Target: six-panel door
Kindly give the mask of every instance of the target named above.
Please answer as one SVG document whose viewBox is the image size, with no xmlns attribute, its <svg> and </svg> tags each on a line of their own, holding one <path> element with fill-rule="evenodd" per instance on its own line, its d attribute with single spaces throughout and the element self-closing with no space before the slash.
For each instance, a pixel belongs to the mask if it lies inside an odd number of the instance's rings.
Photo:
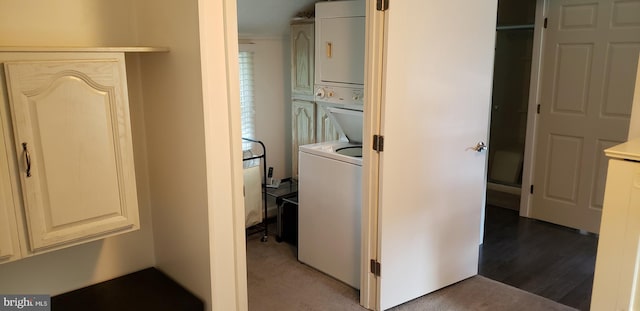
<svg viewBox="0 0 640 311">
<path fill-rule="evenodd" d="M 601 220 L 607 162 L 603 150 L 622 142 L 627 138 L 632 105 L 635 75 L 640 45 L 640 1 L 627 1 L 605 0 L 600 1 L 572 0 L 551 1 L 548 11 L 548 25 L 545 31 L 540 107 L 538 116 L 532 217 L 538 219 L 598 234 Z"/>
</svg>

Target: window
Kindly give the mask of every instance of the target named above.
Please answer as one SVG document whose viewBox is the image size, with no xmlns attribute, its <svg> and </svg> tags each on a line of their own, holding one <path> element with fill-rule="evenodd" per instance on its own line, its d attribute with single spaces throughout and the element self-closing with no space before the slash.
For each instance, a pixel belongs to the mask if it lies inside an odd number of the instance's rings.
<svg viewBox="0 0 640 311">
<path fill-rule="evenodd" d="M 248 138 L 255 139 L 255 116 L 254 93 L 253 68 L 253 52 L 245 52 L 241 51 L 239 54 L 239 60 L 240 92 L 241 114 L 241 129 L 243 138 Z M 249 150 L 252 145 L 250 142 L 243 142 L 243 151 Z"/>
</svg>

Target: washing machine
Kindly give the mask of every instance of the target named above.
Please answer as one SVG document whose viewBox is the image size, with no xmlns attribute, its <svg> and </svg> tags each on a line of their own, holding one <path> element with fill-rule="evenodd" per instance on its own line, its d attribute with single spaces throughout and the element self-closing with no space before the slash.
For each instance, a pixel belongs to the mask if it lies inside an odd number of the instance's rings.
<svg viewBox="0 0 640 311">
<path fill-rule="evenodd" d="M 308 145 L 299 146 L 298 231 L 298 260 L 355 288 L 360 288 L 361 217 L 362 141 L 362 126 L 363 114 L 361 106 L 344 106 L 338 107 L 325 107 L 327 113 L 341 136 L 341 140 Z"/>
</svg>

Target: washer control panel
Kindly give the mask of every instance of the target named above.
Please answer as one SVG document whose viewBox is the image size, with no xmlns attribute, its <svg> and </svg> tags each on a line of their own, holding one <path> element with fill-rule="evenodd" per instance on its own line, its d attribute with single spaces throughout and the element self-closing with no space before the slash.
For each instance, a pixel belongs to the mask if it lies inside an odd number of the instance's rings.
<svg viewBox="0 0 640 311">
<path fill-rule="evenodd" d="M 342 87 L 328 86 L 316 85 L 315 96 L 315 101 L 320 102 L 325 102 L 337 104 L 354 105 L 363 105 L 364 99 L 364 92 L 363 88 L 348 88 Z"/>
</svg>

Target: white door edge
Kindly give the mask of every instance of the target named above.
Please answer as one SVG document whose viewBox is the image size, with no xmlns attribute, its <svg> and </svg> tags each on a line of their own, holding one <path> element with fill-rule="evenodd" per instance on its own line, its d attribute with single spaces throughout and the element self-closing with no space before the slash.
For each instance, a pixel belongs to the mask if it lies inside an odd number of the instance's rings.
<svg viewBox="0 0 640 311">
<path fill-rule="evenodd" d="M 523 171 L 521 191 L 520 210 L 520 216 L 526 217 L 530 217 L 532 201 L 531 186 L 533 183 L 534 161 L 537 124 L 538 119 L 537 108 L 540 99 L 542 71 L 542 67 L 543 63 L 542 56 L 544 36 L 544 21 L 548 8 L 548 0 L 537 0 L 536 7 L 532 57 L 529 99 L 525 145 L 523 164 Z"/>
<path fill-rule="evenodd" d="M 367 309 L 376 310 L 380 309 L 377 298 L 380 284 L 379 279 L 370 272 L 370 260 L 379 258 L 378 220 L 379 156 L 372 148 L 372 135 L 380 133 L 380 122 L 382 82 L 384 25 L 385 19 L 385 12 L 377 11 L 373 1 L 367 1 L 366 5 L 365 56 L 365 85 L 364 89 L 367 102 L 364 106 L 363 150 L 362 201 L 361 269 L 360 304 Z"/>
<path fill-rule="evenodd" d="M 237 10 L 237 0 L 223 0 L 221 4 L 215 4 L 209 1 L 198 0 L 201 62 L 205 145 L 206 151 L 206 169 L 209 223 L 209 246 L 210 276 L 206 285 L 210 287 L 211 295 L 204 300 L 212 304 L 204 307 L 208 310 L 248 310 L 248 295 L 246 262 L 245 225 L 241 147 L 239 89 Z M 219 71 L 217 65 L 226 66 L 226 71 Z M 219 102 L 225 101 L 220 105 L 210 105 L 215 100 Z"/>
</svg>

